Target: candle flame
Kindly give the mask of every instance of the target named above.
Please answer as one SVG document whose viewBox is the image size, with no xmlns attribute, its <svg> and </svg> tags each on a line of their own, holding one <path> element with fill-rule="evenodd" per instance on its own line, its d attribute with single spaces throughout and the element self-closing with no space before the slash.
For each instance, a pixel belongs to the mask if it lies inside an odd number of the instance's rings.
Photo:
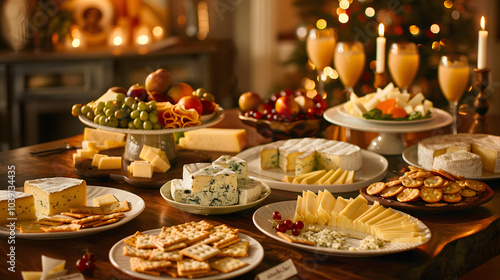
<svg viewBox="0 0 500 280">
<path fill-rule="evenodd" d="M 384 36 L 384 25 L 381 23 L 380 22 L 378 29 L 379 36 L 382 37 Z"/>
<path fill-rule="evenodd" d="M 485 30 L 485 19 L 483 15 L 481 18 L 481 23 L 480 23 L 482 30 Z"/>
</svg>

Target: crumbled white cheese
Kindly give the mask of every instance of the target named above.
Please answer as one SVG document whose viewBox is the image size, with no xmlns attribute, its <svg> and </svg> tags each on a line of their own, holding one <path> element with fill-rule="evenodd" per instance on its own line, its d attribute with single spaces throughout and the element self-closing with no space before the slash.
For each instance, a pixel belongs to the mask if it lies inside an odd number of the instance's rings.
<svg viewBox="0 0 500 280">
<path fill-rule="evenodd" d="M 359 247 L 350 247 L 349 249 L 350 251 L 365 250 L 370 250 L 379 249 L 384 246 L 385 242 L 381 239 L 377 237 L 372 236 L 368 236 L 361 240 L 360 243 Z"/>
<path fill-rule="evenodd" d="M 326 247 L 336 249 L 346 249 L 346 245 L 345 234 L 327 229 L 320 230 L 314 227 L 309 227 L 307 231 L 302 234 L 301 235 L 311 241 L 315 242 L 317 246 L 322 247 Z"/>
</svg>

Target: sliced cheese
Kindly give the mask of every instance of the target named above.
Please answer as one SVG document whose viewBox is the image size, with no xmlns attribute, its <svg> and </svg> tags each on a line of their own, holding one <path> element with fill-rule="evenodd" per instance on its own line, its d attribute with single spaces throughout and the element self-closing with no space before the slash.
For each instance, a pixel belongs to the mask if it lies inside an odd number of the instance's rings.
<svg viewBox="0 0 500 280">
<path fill-rule="evenodd" d="M 102 154 L 95 154 L 92 159 L 92 161 L 91 166 L 98 167 L 100 162 L 101 158 L 106 157 L 108 157 L 108 155 Z"/>
<path fill-rule="evenodd" d="M 95 141 L 97 146 L 106 147 L 107 147 L 107 145 L 106 141 L 116 141 L 114 142 L 124 143 L 126 134 L 122 133 L 112 132 L 104 130 L 99 130 L 87 127 L 84 130 L 83 142 L 84 141 Z"/>
<path fill-rule="evenodd" d="M 152 178 L 153 174 L 153 165 L 148 162 L 139 162 L 135 161 L 130 164 L 130 169 L 133 177 L 144 178 Z"/>
<path fill-rule="evenodd" d="M 112 194 L 107 194 L 97 197 L 93 198 L 93 206 L 104 206 L 109 205 L 113 203 L 118 202 L 118 199 Z"/>
<path fill-rule="evenodd" d="M 204 128 L 200 129 L 188 131 L 184 132 L 184 137 L 179 139 L 179 147 L 186 149 L 214 151 L 229 152 L 239 152 L 245 148 L 247 143 L 247 135 L 245 129 L 233 129 L 211 128 Z"/>
</svg>

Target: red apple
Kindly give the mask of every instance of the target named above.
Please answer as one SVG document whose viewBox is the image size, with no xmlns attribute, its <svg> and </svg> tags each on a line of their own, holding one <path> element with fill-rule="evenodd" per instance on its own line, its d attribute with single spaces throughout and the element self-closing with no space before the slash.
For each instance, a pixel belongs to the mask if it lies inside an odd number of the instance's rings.
<svg viewBox="0 0 500 280">
<path fill-rule="evenodd" d="M 213 113 L 215 110 L 214 102 L 210 101 L 206 99 L 202 99 L 201 101 L 203 106 L 203 110 L 202 115 L 205 115 Z"/>
<path fill-rule="evenodd" d="M 172 100 L 174 104 L 178 103 L 181 98 L 185 96 L 192 96 L 193 90 L 191 86 L 185 83 L 175 83 L 168 89 L 167 94 Z"/>
<path fill-rule="evenodd" d="M 145 86 L 148 91 L 148 92 L 152 92 L 157 91 L 163 93 L 164 93 L 169 89 L 172 84 L 172 78 L 171 73 L 164 69 L 159 69 L 151 73 L 146 77 L 145 82 Z"/>
<path fill-rule="evenodd" d="M 197 111 L 199 115 L 202 115 L 203 111 L 203 105 L 201 101 L 198 97 L 191 95 L 187 96 L 184 96 L 176 103 L 184 106 L 186 109 L 193 109 Z"/>
<path fill-rule="evenodd" d="M 137 98 L 142 101 L 146 101 L 148 97 L 148 93 L 146 89 L 138 84 L 135 84 L 131 86 L 127 92 L 127 95 L 128 97 Z"/>
<path fill-rule="evenodd" d="M 298 96 L 297 96 L 293 99 L 299 104 L 300 110 L 301 112 L 306 113 L 307 113 L 308 109 L 314 107 L 314 101 L 310 98 L 304 95 L 300 95 Z"/>
<path fill-rule="evenodd" d="M 149 92 L 148 99 L 148 101 L 154 100 L 158 102 L 168 102 L 172 103 L 172 99 L 164 93 L 156 91 L 151 91 L 153 92 Z"/>
<path fill-rule="evenodd" d="M 293 96 L 289 95 L 287 96 L 283 96 L 279 98 L 276 102 L 275 107 L 277 113 L 285 115 L 295 115 L 299 113 L 300 109 L 300 108 L 299 104 L 295 101 Z"/>
<path fill-rule="evenodd" d="M 239 106 L 241 111 L 245 112 L 249 110 L 256 109 L 259 104 L 261 103 L 261 99 L 259 95 L 257 93 L 253 92 L 246 92 L 242 94 L 241 94 L 238 101 Z"/>
</svg>

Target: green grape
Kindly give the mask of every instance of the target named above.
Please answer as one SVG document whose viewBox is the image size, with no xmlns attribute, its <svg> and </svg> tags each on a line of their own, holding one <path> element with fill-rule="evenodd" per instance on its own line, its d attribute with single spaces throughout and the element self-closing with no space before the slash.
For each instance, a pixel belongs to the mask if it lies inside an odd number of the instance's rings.
<svg viewBox="0 0 500 280">
<path fill-rule="evenodd" d="M 158 115 L 158 112 L 155 108 L 153 111 L 152 109 L 149 113 L 150 115 L 153 114 Z"/>
<path fill-rule="evenodd" d="M 98 107 L 99 111 L 102 111 L 105 107 L 105 103 L 103 102 L 99 102 L 96 107 L 97 109 Z"/>
<path fill-rule="evenodd" d="M 115 108 L 115 105 L 113 101 L 111 100 L 109 100 L 105 102 L 105 108 L 112 109 L 110 108 Z"/>
<path fill-rule="evenodd" d="M 115 108 L 114 107 L 115 111 L 117 108 L 121 108 L 123 104 L 123 102 L 116 101 Z"/>
<path fill-rule="evenodd" d="M 161 125 L 159 124 L 161 123 L 153 123 L 153 129 L 156 129 L 154 130 L 158 129 L 162 129 Z"/>
<path fill-rule="evenodd" d="M 131 109 L 134 110 L 138 110 L 138 106 L 137 103 L 133 103 L 131 106 Z"/>
<path fill-rule="evenodd" d="M 122 110 L 116 110 L 114 113 L 114 117 L 121 120 L 122 119 L 126 117 L 127 115 L 126 111 L 121 109 Z"/>
<path fill-rule="evenodd" d="M 116 100 L 120 102 L 123 102 L 125 100 L 126 96 L 122 93 L 118 93 L 116 96 Z"/>
<path fill-rule="evenodd" d="M 107 121 L 107 126 L 113 127 L 117 127 L 119 123 L 118 119 L 117 119 L 113 117 L 108 117 L 106 123 Z"/>
<path fill-rule="evenodd" d="M 191 94 L 198 97 L 199 98 L 203 97 L 203 94 L 206 93 L 206 90 L 202 88 L 199 88 L 197 89 Z"/>
<path fill-rule="evenodd" d="M 92 109 L 91 106 L 87 105 L 83 105 L 81 108 L 81 114 L 85 115 L 89 112 L 93 110 Z"/>
<path fill-rule="evenodd" d="M 214 99 L 214 96 L 212 94 L 205 92 L 204 94 L 203 92 L 202 98 L 207 99 L 205 100 L 212 101 L 213 103 Z"/>
<path fill-rule="evenodd" d="M 125 119 L 121 119 L 119 122 L 119 127 L 123 128 L 127 128 L 128 127 L 128 123 L 129 123 L 128 119 L 124 118 Z"/>
<path fill-rule="evenodd" d="M 107 117 L 103 115 L 102 114 L 99 120 L 99 124 L 104 126 L 106 125 L 106 121 Z"/>
<path fill-rule="evenodd" d="M 149 114 L 149 120 L 153 123 L 158 123 L 158 116 L 154 114 Z"/>
<path fill-rule="evenodd" d="M 92 110 L 90 111 L 86 114 L 87 119 L 92 120 L 94 119 L 95 115 L 93 111 Z"/>
<path fill-rule="evenodd" d="M 147 106 L 149 111 L 157 110 L 156 109 L 156 101 L 153 100 L 149 102 L 148 101 Z"/>
<path fill-rule="evenodd" d="M 73 104 L 72 111 L 72 115 L 76 117 L 77 116 L 81 114 L 81 110 L 82 106 L 81 104 L 75 104 L 74 106 Z"/>
<path fill-rule="evenodd" d="M 99 124 L 99 121 L 101 117 L 101 115 L 96 115 L 94 118 L 93 122 L 97 124 Z"/>
<path fill-rule="evenodd" d="M 147 111 L 142 111 L 140 114 L 140 119 L 143 121 L 147 121 L 149 119 L 149 115 Z"/>
<path fill-rule="evenodd" d="M 104 111 L 100 110 L 99 109 L 97 106 L 94 110 L 94 114 L 96 115 L 100 115 L 104 113 L 102 112 Z"/>
<path fill-rule="evenodd" d="M 143 129 L 146 130 L 152 130 L 153 126 L 151 122 L 149 121 L 144 121 L 143 124 Z"/>
<path fill-rule="evenodd" d="M 106 112 L 104 112 L 107 117 L 111 117 L 114 116 L 115 110 L 111 108 L 106 110 L 104 111 Z"/>
<path fill-rule="evenodd" d="M 128 123 L 128 128 L 131 129 L 135 129 L 135 126 L 133 120 L 130 120 Z"/>
<path fill-rule="evenodd" d="M 124 100 L 125 103 L 133 104 L 134 102 L 134 98 L 130 97 L 126 97 Z"/>
<path fill-rule="evenodd" d="M 135 110 L 130 113 L 130 117 L 133 119 L 135 119 L 139 118 L 141 112 L 139 110 Z"/>
<path fill-rule="evenodd" d="M 143 127 L 143 120 L 142 122 L 139 118 L 135 118 L 137 119 L 134 119 L 133 123 L 135 127 L 135 128 L 140 129 L 144 128 Z"/>
<path fill-rule="evenodd" d="M 138 103 L 138 109 L 142 111 L 144 111 L 148 109 L 148 107 L 145 102 L 142 101 Z"/>
</svg>

